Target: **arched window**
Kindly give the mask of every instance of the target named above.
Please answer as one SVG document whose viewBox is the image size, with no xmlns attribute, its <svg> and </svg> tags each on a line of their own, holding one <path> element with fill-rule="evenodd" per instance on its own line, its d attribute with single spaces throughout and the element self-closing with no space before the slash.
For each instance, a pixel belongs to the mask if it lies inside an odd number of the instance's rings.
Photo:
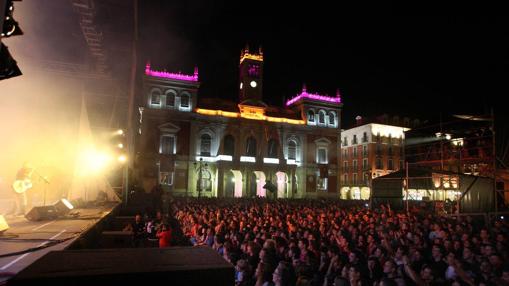
<svg viewBox="0 0 509 286">
<path fill-rule="evenodd" d="M 181 96 L 181 100 L 180 105 L 181 107 L 185 107 L 185 108 L 189 107 L 190 102 L 189 104 L 190 99 L 188 94 L 182 94 Z"/>
<path fill-rule="evenodd" d="M 288 159 L 291 160 L 296 160 L 297 149 L 297 145 L 295 141 L 291 140 L 288 143 Z"/>
<path fill-rule="evenodd" d="M 308 110 L 307 114 L 308 118 L 309 123 L 310 122 L 314 122 L 315 121 L 314 116 L 315 118 L 315 114 L 313 110 Z"/>
<path fill-rule="evenodd" d="M 200 147 L 200 155 L 210 157 L 211 155 L 211 136 L 207 134 L 202 134 L 200 140 L 201 138 Z"/>
<path fill-rule="evenodd" d="M 251 137 L 249 137 L 246 142 L 246 154 L 247 156 L 256 157 L 256 152 L 257 148 L 256 143 L 257 143 L 255 138 Z"/>
<path fill-rule="evenodd" d="M 161 91 L 157 89 L 156 89 L 152 91 L 151 96 L 151 101 L 150 101 L 152 105 L 159 105 L 161 100 Z"/>
<path fill-rule="evenodd" d="M 321 124 L 325 124 L 325 113 L 322 109 L 320 112 L 319 110 L 319 123 Z"/>
<path fill-rule="evenodd" d="M 328 116 L 329 118 L 329 124 L 331 125 L 335 125 L 335 114 L 332 112 L 330 112 Z"/>
<path fill-rule="evenodd" d="M 166 100 L 165 105 L 168 107 L 173 107 L 175 103 L 175 93 L 172 91 L 170 91 L 166 93 Z"/>
<path fill-rule="evenodd" d="M 268 142 L 267 157 L 270 158 L 278 158 L 278 150 L 279 146 L 278 142 L 274 139 L 270 139 Z"/>
<path fill-rule="evenodd" d="M 231 135 L 227 135 L 224 137 L 223 146 L 223 154 L 226 155 L 234 156 L 235 140 L 233 136 Z"/>
</svg>

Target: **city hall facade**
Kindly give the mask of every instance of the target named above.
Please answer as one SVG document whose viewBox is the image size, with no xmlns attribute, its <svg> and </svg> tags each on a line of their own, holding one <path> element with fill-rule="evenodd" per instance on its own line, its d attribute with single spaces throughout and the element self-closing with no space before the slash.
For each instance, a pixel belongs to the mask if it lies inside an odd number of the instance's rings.
<svg viewBox="0 0 509 286">
<path fill-rule="evenodd" d="M 175 196 L 232 197 L 253 197 L 257 196 L 275 198 L 338 197 L 340 187 L 339 174 L 342 102 L 339 93 L 331 96 L 308 92 L 305 86 L 281 107 L 267 105 L 263 100 L 263 55 L 261 50 L 252 54 L 247 48 L 241 52 L 239 68 L 239 100 L 234 102 L 218 98 L 199 98 L 199 79 L 197 70 L 191 75 L 154 70 L 149 64 L 145 67 L 142 98 L 138 108 L 138 127 L 136 141 L 135 175 L 146 191 L 158 184 Z"/>
</svg>

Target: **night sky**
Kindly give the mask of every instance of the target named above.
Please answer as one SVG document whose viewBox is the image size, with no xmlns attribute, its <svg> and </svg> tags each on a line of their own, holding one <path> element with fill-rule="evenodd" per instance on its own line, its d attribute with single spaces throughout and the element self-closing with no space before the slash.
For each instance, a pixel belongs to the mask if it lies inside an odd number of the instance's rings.
<svg viewBox="0 0 509 286">
<path fill-rule="evenodd" d="M 462 113 L 483 113 L 495 106 L 495 112 L 505 119 L 504 110 L 499 98 L 508 95 L 508 22 L 502 8 L 478 2 L 474 4 L 445 4 L 441 1 L 412 3 L 348 1 L 317 1 L 304 5 L 295 2 L 275 5 L 276 1 L 265 3 L 250 1 L 242 4 L 231 1 L 140 1 L 140 48 L 142 61 L 149 61 L 157 68 L 191 73 L 195 64 L 200 68 L 201 97 L 218 97 L 237 100 L 239 53 L 247 42 L 254 51 L 261 44 L 264 50 L 264 98 L 269 104 L 282 105 L 283 99 L 295 96 L 305 81 L 309 91 L 334 95 L 336 88 L 340 89 L 344 104 L 343 120 L 347 127 L 352 124 L 356 115 L 370 116 L 385 113 L 396 114 L 431 120 L 443 114 Z"/>
</svg>

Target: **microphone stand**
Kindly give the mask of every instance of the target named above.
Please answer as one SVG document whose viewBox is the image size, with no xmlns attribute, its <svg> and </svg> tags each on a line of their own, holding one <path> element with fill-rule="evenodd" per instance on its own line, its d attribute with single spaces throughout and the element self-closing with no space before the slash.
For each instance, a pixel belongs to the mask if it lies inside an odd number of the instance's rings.
<svg viewBox="0 0 509 286">
<path fill-rule="evenodd" d="M 36 171 L 34 169 L 34 172 L 37 176 L 38 174 L 39 179 L 42 179 L 46 184 L 50 184 L 49 180 L 44 176 L 43 176 Z M 46 206 L 46 193 L 47 187 L 45 184 L 44 188 L 43 197 L 43 206 Z"/>
</svg>

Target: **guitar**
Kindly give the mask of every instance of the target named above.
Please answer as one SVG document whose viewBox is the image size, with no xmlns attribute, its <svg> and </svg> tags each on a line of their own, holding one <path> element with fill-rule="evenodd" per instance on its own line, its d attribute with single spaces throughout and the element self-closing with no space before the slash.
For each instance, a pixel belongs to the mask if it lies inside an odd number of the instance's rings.
<svg viewBox="0 0 509 286">
<path fill-rule="evenodd" d="M 25 192 L 31 188 L 33 187 L 32 183 L 30 179 L 26 179 L 22 180 L 15 180 L 12 186 L 15 192 L 19 193 L 20 194 Z"/>
</svg>

